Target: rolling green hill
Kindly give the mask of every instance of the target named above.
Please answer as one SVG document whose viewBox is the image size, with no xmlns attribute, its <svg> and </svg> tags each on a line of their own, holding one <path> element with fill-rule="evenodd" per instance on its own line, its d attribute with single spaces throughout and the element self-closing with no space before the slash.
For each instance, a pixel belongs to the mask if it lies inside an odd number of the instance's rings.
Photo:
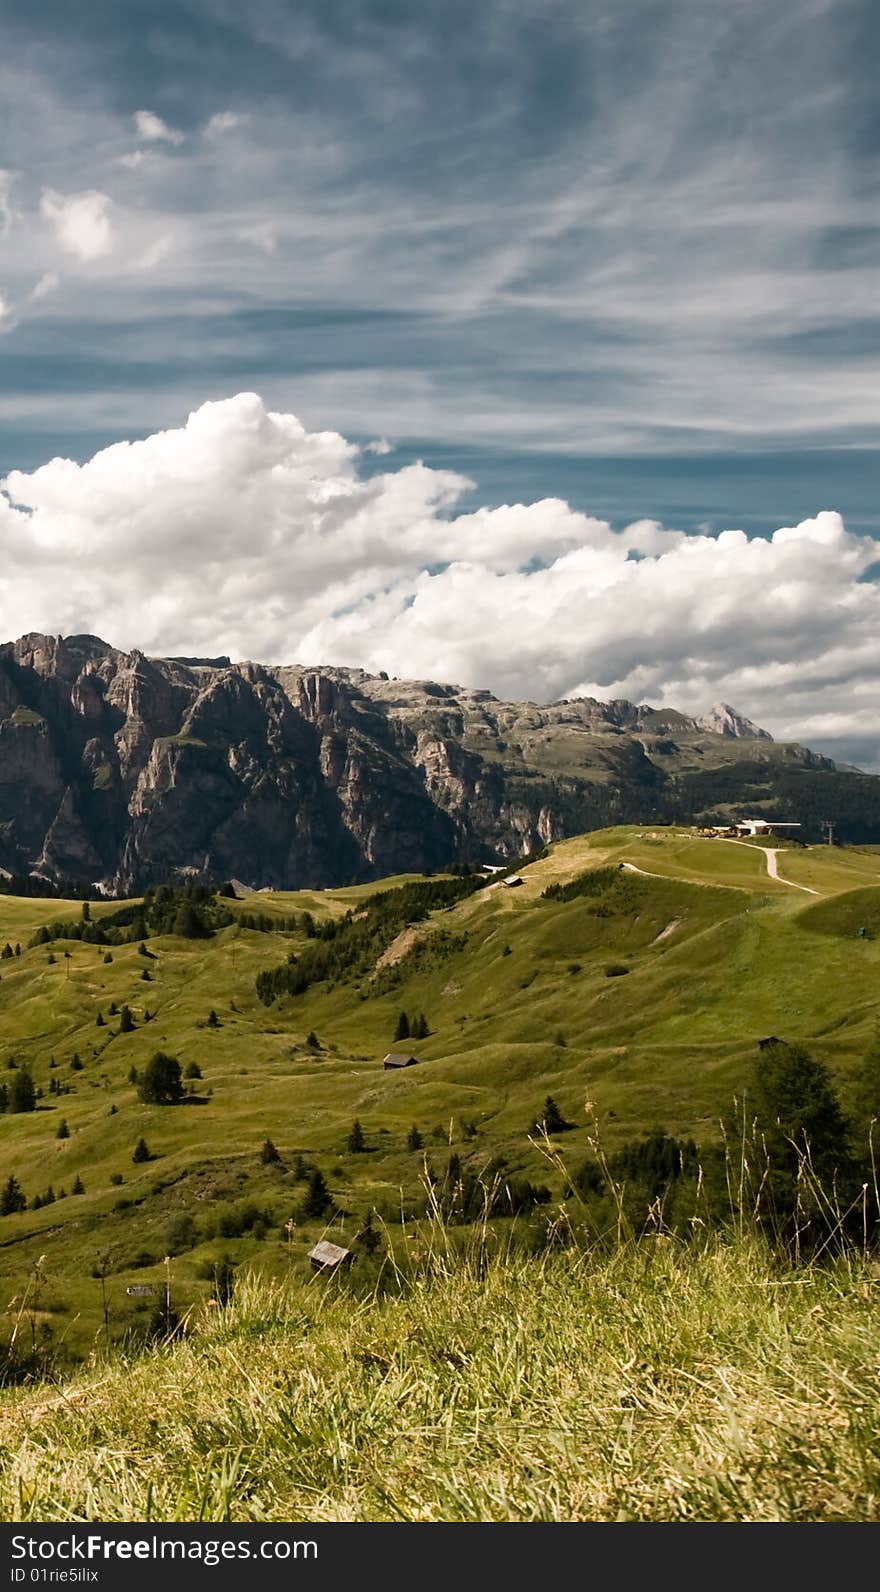
<svg viewBox="0 0 880 1592">
<path fill-rule="evenodd" d="M 231 920 L 207 939 L 165 934 L 113 945 L 58 938 L 32 944 L 44 925 L 81 919 L 80 903 L 0 898 L 0 1083 L 29 1070 L 39 1093 L 35 1110 L 0 1114 L 0 1184 L 15 1176 L 29 1208 L 0 1217 L 3 1337 L 46 1342 L 73 1356 L 143 1326 L 168 1281 L 179 1309 L 211 1293 L 218 1258 L 250 1262 L 271 1275 L 307 1272 L 307 1251 L 321 1234 L 350 1243 L 371 1209 L 390 1223 L 423 1210 L 426 1166 L 439 1174 L 453 1155 L 463 1168 L 546 1185 L 555 1202 L 564 1194 L 564 1174 L 528 1132 L 551 1095 L 573 1127 L 553 1141 L 569 1171 L 584 1160 L 593 1127 L 610 1150 L 656 1127 L 710 1144 L 764 1037 L 802 1041 L 832 1068 L 845 1104 L 854 1069 L 876 1036 L 880 1009 L 880 852 L 866 848 L 778 848 L 778 879 L 768 875 L 766 847 L 693 837 L 687 830 L 621 828 L 559 843 L 523 869 L 517 887 L 495 881 L 411 924 L 386 923 L 346 975 L 265 1004 L 257 997 L 256 977 L 319 945 L 322 924 L 372 927 L 371 897 L 416 881 L 413 875 L 337 891 L 258 894 L 222 903 Z M 158 1049 L 179 1059 L 189 1093 L 179 1105 L 144 1105 L 131 1078 Z M 306 1177 L 318 1166 L 334 1201 L 325 1217 L 303 1218 Z M 427 1020 L 428 1037 L 394 1042 L 400 1013 Z M 411 1048 L 418 1066 L 385 1072 L 381 1058 L 392 1048 Z M 119 903 L 91 904 L 92 924 L 101 926 L 119 912 Z M 354 1119 L 362 1124 L 366 1151 L 348 1148 Z M 152 1158 L 131 1159 L 142 1137 Z M 123 1032 L 121 1011 L 128 1006 L 134 1026 Z M 269 1138 L 281 1159 L 261 1158 Z"/>
</svg>

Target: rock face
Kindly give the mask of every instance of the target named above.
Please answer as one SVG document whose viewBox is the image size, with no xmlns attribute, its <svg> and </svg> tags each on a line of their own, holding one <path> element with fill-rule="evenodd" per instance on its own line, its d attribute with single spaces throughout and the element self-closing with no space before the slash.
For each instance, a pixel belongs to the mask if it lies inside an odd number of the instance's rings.
<svg viewBox="0 0 880 1592">
<path fill-rule="evenodd" d="M 730 738 L 744 738 L 772 740 L 768 732 L 738 713 L 735 709 L 724 703 L 716 703 L 708 714 L 700 717 L 695 721 L 699 727 Z"/>
<path fill-rule="evenodd" d="M 549 705 L 499 702 L 488 692 L 427 681 L 403 682 L 342 668 L 281 667 L 122 653 L 93 636 L 50 637 L 32 634 L 0 647 L 0 869 L 132 892 L 164 879 L 235 879 L 250 887 L 316 887 L 463 862 L 511 858 L 573 833 L 613 823 L 662 821 L 763 804 L 774 813 L 809 821 L 836 814 L 841 838 L 880 839 L 876 778 L 836 771 L 834 763 L 796 746 L 780 746 L 729 708 L 720 706 L 703 720 L 620 701 L 568 700 Z"/>
</svg>

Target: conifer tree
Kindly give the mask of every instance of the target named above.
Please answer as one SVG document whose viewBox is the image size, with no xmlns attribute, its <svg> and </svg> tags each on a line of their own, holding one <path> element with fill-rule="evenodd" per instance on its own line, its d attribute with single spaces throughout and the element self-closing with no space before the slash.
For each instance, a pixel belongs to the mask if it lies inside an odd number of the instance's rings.
<svg viewBox="0 0 880 1592">
<path fill-rule="evenodd" d="M 33 1112 L 36 1108 L 36 1092 L 32 1077 L 26 1066 L 16 1070 L 9 1089 L 9 1111 L 13 1113 Z"/>
<path fill-rule="evenodd" d="M 8 1215 L 23 1211 L 27 1208 L 27 1200 L 14 1174 L 10 1174 L 0 1194 L 0 1216 Z"/>
<path fill-rule="evenodd" d="M 332 1202 L 325 1179 L 320 1169 L 316 1167 L 309 1176 L 307 1192 L 302 1207 L 302 1215 L 304 1219 L 319 1219 L 325 1215 Z"/>
</svg>

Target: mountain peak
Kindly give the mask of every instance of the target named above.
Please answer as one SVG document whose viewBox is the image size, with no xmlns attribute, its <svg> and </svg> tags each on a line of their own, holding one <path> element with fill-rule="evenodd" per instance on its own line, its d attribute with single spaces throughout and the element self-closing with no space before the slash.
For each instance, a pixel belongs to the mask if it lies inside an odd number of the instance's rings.
<svg viewBox="0 0 880 1592">
<path fill-rule="evenodd" d="M 708 714 L 698 717 L 695 722 L 701 728 L 728 738 L 748 738 L 772 741 L 773 737 L 765 730 L 739 713 L 729 704 L 718 702 L 713 706 Z"/>
</svg>

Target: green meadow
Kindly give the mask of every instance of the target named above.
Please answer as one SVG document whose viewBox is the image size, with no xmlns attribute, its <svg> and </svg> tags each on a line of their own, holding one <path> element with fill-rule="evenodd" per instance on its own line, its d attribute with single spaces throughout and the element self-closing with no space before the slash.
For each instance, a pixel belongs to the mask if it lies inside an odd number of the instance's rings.
<svg viewBox="0 0 880 1592">
<path fill-rule="evenodd" d="M 747 1079 L 762 1037 L 802 1042 L 830 1068 L 846 1105 L 856 1067 L 877 1036 L 880 1001 L 880 852 L 866 848 L 779 848 L 780 881 L 769 878 L 763 848 L 695 837 L 684 830 L 623 828 L 561 842 L 523 869 L 514 889 L 497 882 L 405 929 L 356 973 L 262 1005 L 255 990 L 256 975 L 304 952 L 303 912 L 319 924 L 361 912 L 372 894 L 408 882 L 403 878 L 338 891 L 261 894 L 225 903 L 235 920 L 206 940 L 163 935 L 110 948 L 73 939 L 30 945 L 41 925 L 81 916 L 80 903 L 0 898 L 0 1012 L 0 1082 L 29 1068 L 39 1093 L 35 1111 L 0 1114 L 0 1182 L 15 1176 L 29 1207 L 0 1218 L 0 1320 L 5 1341 L 39 1348 L 61 1366 L 133 1341 L 169 1287 L 179 1313 L 201 1309 L 213 1294 L 220 1261 L 283 1284 L 309 1279 L 308 1251 L 321 1235 L 349 1245 L 370 1212 L 399 1237 L 401 1212 L 418 1233 L 429 1177 L 455 1156 L 468 1171 L 526 1178 L 559 1202 L 595 1131 L 608 1151 L 656 1128 L 703 1145 L 718 1141 L 720 1120 Z M 144 1105 L 132 1080 L 158 1049 L 178 1059 L 192 1092 L 178 1105 Z M 609 867 L 617 871 L 607 894 L 544 899 L 545 889 Z M 303 1215 L 304 1173 L 319 1167 L 333 1203 L 321 1219 Z M 548 1147 L 532 1131 L 549 1095 L 572 1126 Z M 428 1037 L 395 1042 L 400 1013 L 427 1019 Z M 419 1065 L 385 1072 L 382 1057 L 394 1048 L 410 1048 Z M 91 904 L 93 922 L 118 910 L 119 903 Z M 348 1146 L 354 1119 L 362 1125 L 365 1150 Z M 134 1026 L 121 1030 L 122 1007 L 129 1007 Z M 131 1159 L 142 1138 L 151 1158 Z M 268 1138 L 280 1158 L 261 1158 Z M 32 1208 L 51 1187 L 54 1200 Z"/>
</svg>

